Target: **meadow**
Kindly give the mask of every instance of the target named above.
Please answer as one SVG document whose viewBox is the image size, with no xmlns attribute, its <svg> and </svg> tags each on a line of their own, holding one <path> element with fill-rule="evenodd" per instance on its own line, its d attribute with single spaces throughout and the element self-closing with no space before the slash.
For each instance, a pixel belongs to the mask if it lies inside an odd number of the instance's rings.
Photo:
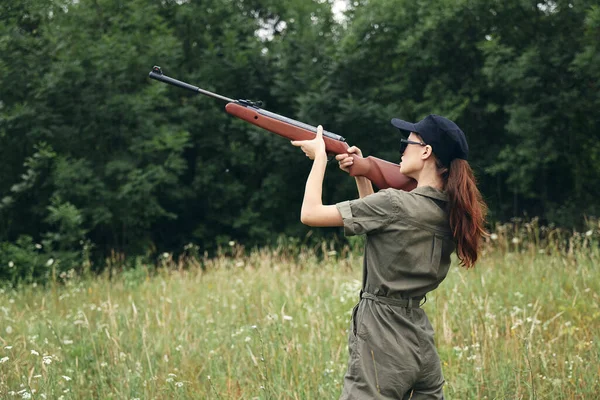
<svg viewBox="0 0 600 400">
<path fill-rule="evenodd" d="M 333 399 L 339 397 L 347 360 L 347 331 L 360 286 L 362 258 L 359 245 L 336 250 L 326 244 L 318 248 L 283 244 L 275 248 L 248 250 L 233 242 L 215 258 L 173 259 L 170 254 L 162 255 L 159 268 L 140 264 L 137 268 L 94 277 L 63 274 L 45 286 L 36 285 L 0 289 L 0 399 Z M 424 305 L 436 332 L 436 340 L 446 379 L 445 394 L 448 399 L 595 399 L 600 391 L 600 255 L 598 226 L 581 233 L 541 228 L 534 223 L 498 225 L 488 240 L 476 269 L 464 270 L 454 260 L 449 275 Z"/>
</svg>

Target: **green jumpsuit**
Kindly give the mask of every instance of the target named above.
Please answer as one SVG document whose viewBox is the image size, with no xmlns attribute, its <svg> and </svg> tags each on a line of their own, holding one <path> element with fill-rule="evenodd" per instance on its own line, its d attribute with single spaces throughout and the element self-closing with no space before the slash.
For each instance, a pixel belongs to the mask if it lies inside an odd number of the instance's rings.
<svg viewBox="0 0 600 400">
<path fill-rule="evenodd" d="M 435 347 L 432 327 L 425 313 L 420 307 L 426 294 L 437 287 L 446 276 L 450 265 L 450 256 L 455 247 L 448 219 L 446 193 L 426 185 L 409 192 L 392 189 L 382 190 L 364 198 L 335 204 L 343 219 L 345 235 L 367 234 L 363 268 L 363 284 L 359 303 L 354 307 L 348 344 L 350 356 L 341 399 L 442 399 L 444 380 L 439 357 Z"/>
</svg>

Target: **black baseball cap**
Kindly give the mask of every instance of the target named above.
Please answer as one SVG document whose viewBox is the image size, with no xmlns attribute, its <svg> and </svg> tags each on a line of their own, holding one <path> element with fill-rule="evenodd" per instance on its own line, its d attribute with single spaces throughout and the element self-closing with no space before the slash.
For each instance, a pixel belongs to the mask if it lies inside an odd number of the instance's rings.
<svg viewBox="0 0 600 400">
<path fill-rule="evenodd" d="M 421 136 L 424 142 L 432 147 L 433 152 L 444 165 L 448 166 L 453 159 L 457 158 L 467 160 L 468 156 L 468 146 L 464 132 L 452 121 L 444 117 L 432 114 L 428 116 L 416 123 L 412 123 L 395 118 L 391 120 L 391 124 L 402 131 L 418 133 Z"/>
</svg>

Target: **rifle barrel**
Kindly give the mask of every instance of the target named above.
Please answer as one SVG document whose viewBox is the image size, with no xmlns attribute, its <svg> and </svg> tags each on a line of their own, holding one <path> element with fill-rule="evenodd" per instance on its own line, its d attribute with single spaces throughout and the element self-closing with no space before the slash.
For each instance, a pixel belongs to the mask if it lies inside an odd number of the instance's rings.
<svg viewBox="0 0 600 400">
<path fill-rule="evenodd" d="M 312 132 L 316 134 L 317 128 L 313 126 L 260 108 L 253 102 L 246 100 L 234 100 L 200 88 L 167 76 L 163 74 L 161 68 L 155 65 L 149 75 L 150 78 L 198 93 L 199 93 L 225 101 L 229 103 L 235 103 L 253 108 L 260 114 L 270 118 L 276 119 Z M 323 131 L 323 135 L 332 139 L 345 142 L 345 138 L 329 131 Z"/>
<path fill-rule="evenodd" d="M 235 102 L 235 100 L 200 88 L 178 80 L 167 76 L 163 74 L 161 68 L 156 65 L 149 74 L 150 78 L 170 84 L 176 86 L 212 97 L 228 102 Z"/>
</svg>

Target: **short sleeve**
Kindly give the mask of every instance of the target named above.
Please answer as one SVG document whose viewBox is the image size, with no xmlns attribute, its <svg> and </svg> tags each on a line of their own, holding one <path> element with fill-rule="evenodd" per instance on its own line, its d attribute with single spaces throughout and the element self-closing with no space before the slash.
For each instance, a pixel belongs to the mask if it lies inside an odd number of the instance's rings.
<svg viewBox="0 0 600 400">
<path fill-rule="evenodd" d="M 344 227 L 344 234 L 349 236 L 372 233 L 384 228 L 390 224 L 394 216 L 395 203 L 393 205 L 389 190 L 382 190 L 374 194 L 359 199 L 337 203 L 336 206 L 342 216 Z"/>
</svg>

